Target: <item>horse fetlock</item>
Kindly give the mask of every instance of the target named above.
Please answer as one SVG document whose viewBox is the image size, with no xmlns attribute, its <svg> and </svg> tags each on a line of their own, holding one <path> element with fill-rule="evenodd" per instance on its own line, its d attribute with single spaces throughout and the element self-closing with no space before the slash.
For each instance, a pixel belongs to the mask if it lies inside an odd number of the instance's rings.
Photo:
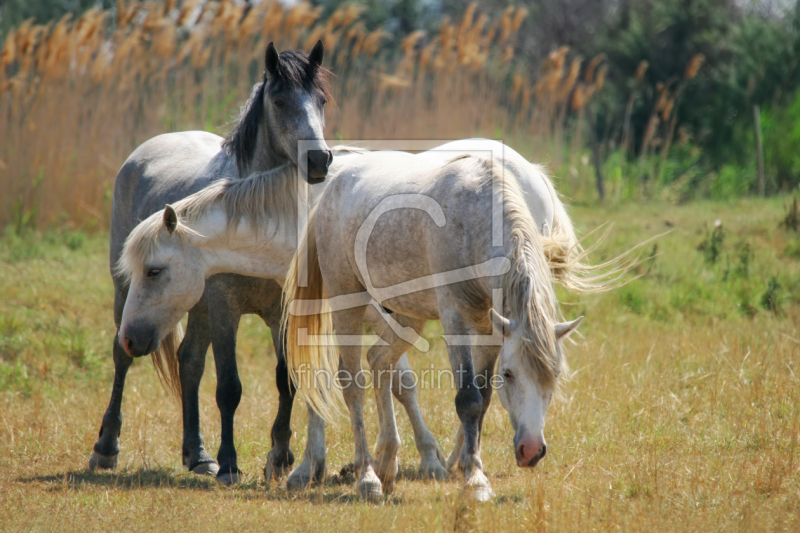
<svg viewBox="0 0 800 533">
<path fill-rule="evenodd" d="M 394 454 L 379 454 L 376 459 L 375 463 L 376 465 L 375 472 L 382 483 L 385 491 L 388 493 L 392 491 L 399 467 L 396 453 Z"/>
<path fill-rule="evenodd" d="M 436 456 L 431 457 L 423 457 L 419 466 L 418 474 L 421 478 L 428 479 L 445 480 L 448 476 L 448 470 L 442 465 L 442 461 Z"/>
<path fill-rule="evenodd" d="M 267 462 L 264 469 L 265 480 L 268 484 L 272 480 L 278 480 L 291 471 L 291 467 L 294 463 L 294 456 L 290 449 L 280 449 L 274 448 L 268 453 Z"/>
<path fill-rule="evenodd" d="M 92 471 L 98 468 L 113 470 L 118 466 L 118 454 L 112 455 L 106 455 L 93 451 L 89 461 L 89 467 Z"/>
</svg>

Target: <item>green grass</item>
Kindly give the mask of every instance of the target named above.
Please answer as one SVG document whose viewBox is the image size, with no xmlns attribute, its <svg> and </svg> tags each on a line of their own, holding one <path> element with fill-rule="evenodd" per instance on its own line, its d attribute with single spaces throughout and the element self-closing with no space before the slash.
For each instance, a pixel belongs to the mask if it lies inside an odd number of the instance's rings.
<svg viewBox="0 0 800 533">
<path fill-rule="evenodd" d="M 485 506 L 462 500 L 457 479 L 436 483 L 413 479 L 418 460 L 407 418 L 399 413 L 401 475 L 394 493 L 382 505 L 357 501 L 352 485 L 340 483 L 336 473 L 353 458 L 352 436 L 346 419 L 328 430 L 329 483 L 302 494 L 290 494 L 277 484 L 266 489 L 261 472 L 270 445 L 269 430 L 276 411 L 275 360 L 267 328 L 254 315 L 243 318 L 237 350 L 245 393 L 236 418 L 237 450 L 246 481 L 232 490 L 184 472 L 180 466 L 181 410 L 159 386 L 150 362 L 136 361 L 126 387 L 119 471 L 92 473 L 85 468 L 107 403 L 113 372 L 110 349 L 114 331 L 106 236 L 69 232 L 2 236 L 0 249 L 0 529 L 5 530 L 204 530 L 255 529 L 272 531 L 353 529 L 470 531 L 551 530 L 797 530 L 800 517 L 800 472 L 795 454 L 800 426 L 800 259 L 800 234 L 779 227 L 786 198 L 692 203 L 680 206 L 659 203 L 573 208 L 573 217 L 583 233 L 611 220 L 612 232 L 593 258 L 596 263 L 666 230 L 671 232 L 645 247 L 639 278 L 613 293 L 580 298 L 560 291 L 567 317 L 587 316 L 568 358 L 577 375 L 565 388 L 565 400 L 551 407 L 547 425 L 548 456 L 533 472 L 515 467 L 508 417 L 496 399 L 486 418 L 482 460 L 497 497 Z M 445 453 L 449 453 L 457 425 L 452 391 L 424 388 L 419 393 L 423 414 Z M 215 405 L 213 360 L 209 356 L 201 396 L 201 424 L 211 453 L 219 446 L 219 416 Z M 447 360 L 438 324 L 430 323 L 425 332 L 433 347 L 429 354 L 410 354 L 416 369 L 446 368 Z M 305 439 L 305 412 L 299 404 L 295 411 L 293 449 L 299 458 Z M 370 438 L 374 443 L 378 425 L 372 400 L 365 407 Z M 708 252 L 716 219 L 722 222 L 723 238 Z"/>
</svg>

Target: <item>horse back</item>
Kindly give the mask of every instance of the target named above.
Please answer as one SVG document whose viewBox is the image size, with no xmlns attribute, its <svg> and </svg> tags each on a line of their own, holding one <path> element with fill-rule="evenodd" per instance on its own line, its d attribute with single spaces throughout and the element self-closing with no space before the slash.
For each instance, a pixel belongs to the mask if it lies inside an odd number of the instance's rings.
<svg viewBox="0 0 800 533">
<path fill-rule="evenodd" d="M 118 259 L 127 236 L 137 224 L 169 203 L 175 202 L 208 186 L 211 182 L 236 172 L 232 159 L 221 149 L 222 137 L 205 132 L 191 131 L 159 135 L 140 145 L 128 158 L 121 168 L 116 178 L 113 197 L 111 224 L 110 263 L 112 268 Z"/>
</svg>

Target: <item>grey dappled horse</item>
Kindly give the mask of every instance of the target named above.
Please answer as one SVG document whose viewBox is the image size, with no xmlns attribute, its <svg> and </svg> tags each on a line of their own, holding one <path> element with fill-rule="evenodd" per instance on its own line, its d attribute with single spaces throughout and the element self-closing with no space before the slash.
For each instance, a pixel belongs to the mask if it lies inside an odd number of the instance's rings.
<svg viewBox="0 0 800 533">
<path fill-rule="evenodd" d="M 183 408 L 183 464 L 195 473 L 215 473 L 224 484 L 238 480 L 239 473 L 233 435 L 234 414 L 243 392 L 237 370 L 235 352 L 238 324 L 242 314 L 257 313 L 272 330 L 277 358 L 276 379 L 280 397 L 278 414 L 272 429 L 272 446 L 264 474 L 279 476 L 295 462 L 289 446 L 291 409 L 295 392 L 287 377 L 279 321 L 281 287 L 276 281 L 223 273 L 209 278 L 199 302 L 190 309 L 186 334 L 175 354 L 179 330 L 160 340 L 148 328 L 128 329 L 121 340 L 118 331 L 113 344 L 115 375 L 111 397 L 89 467 L 116 468 L 122 419 L 121 407 L 125 378 L 134 357 L 154 353 L 154 361 L 172 387 L 181 393 Z M 148 216 L 222 178 L 243 178 L 255 172 L 264 172 L 284 166 L 297 167 L 298 140 L 317 142 L 308 153 L 308 183 L 322 182 L 333 157 L 323 137 L 325 103 L 329 94 L 326 71 L 321 65 L 324 52 L 321 40 L 308 55 L 291 50 L 278 54 L 271 42 L 267 48 L 262 82 L 256 85 L 231 136 L 226 140 L 206 132 L 184 132 L 157 136 L 138 147 L 120 169 L 115 184 L 112 213 L 110 259 L 115 288 L 114 320 L 119 328 L 129 287 L 124 276 L 114 270 L 131 229 Z M 198 391 L 209 343 L 213 345 L 218 380 L 216 398 L 221 415 L 221 443 L 216 462 L 205 449 L 199 426 Z M 153 270 L 147 276 L 170 275 Z"/>
</svg>

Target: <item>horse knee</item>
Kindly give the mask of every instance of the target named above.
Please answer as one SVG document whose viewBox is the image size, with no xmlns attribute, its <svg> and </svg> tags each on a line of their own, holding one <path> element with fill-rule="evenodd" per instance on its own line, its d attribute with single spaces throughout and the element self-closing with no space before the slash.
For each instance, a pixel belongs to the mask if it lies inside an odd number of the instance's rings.
<svg viewBox="0 0 800 533">
<path fill-rule="evenodd" d="M 476 420 L 483 413 L 483 398 L 480 392 L 473 388 L 460 390 L 456 395 L 456 410 L 459 417 L 462 421 L 471 420 Z"/>
<path fill-rule="evenodd" d="M 236 377 L 220 380 L 217 387 L 216 396 L 217 404 L 220 410 L 236 410 L 240 402 L 242 394 L 242 385 L 237 375 Z"/>
</svg>

